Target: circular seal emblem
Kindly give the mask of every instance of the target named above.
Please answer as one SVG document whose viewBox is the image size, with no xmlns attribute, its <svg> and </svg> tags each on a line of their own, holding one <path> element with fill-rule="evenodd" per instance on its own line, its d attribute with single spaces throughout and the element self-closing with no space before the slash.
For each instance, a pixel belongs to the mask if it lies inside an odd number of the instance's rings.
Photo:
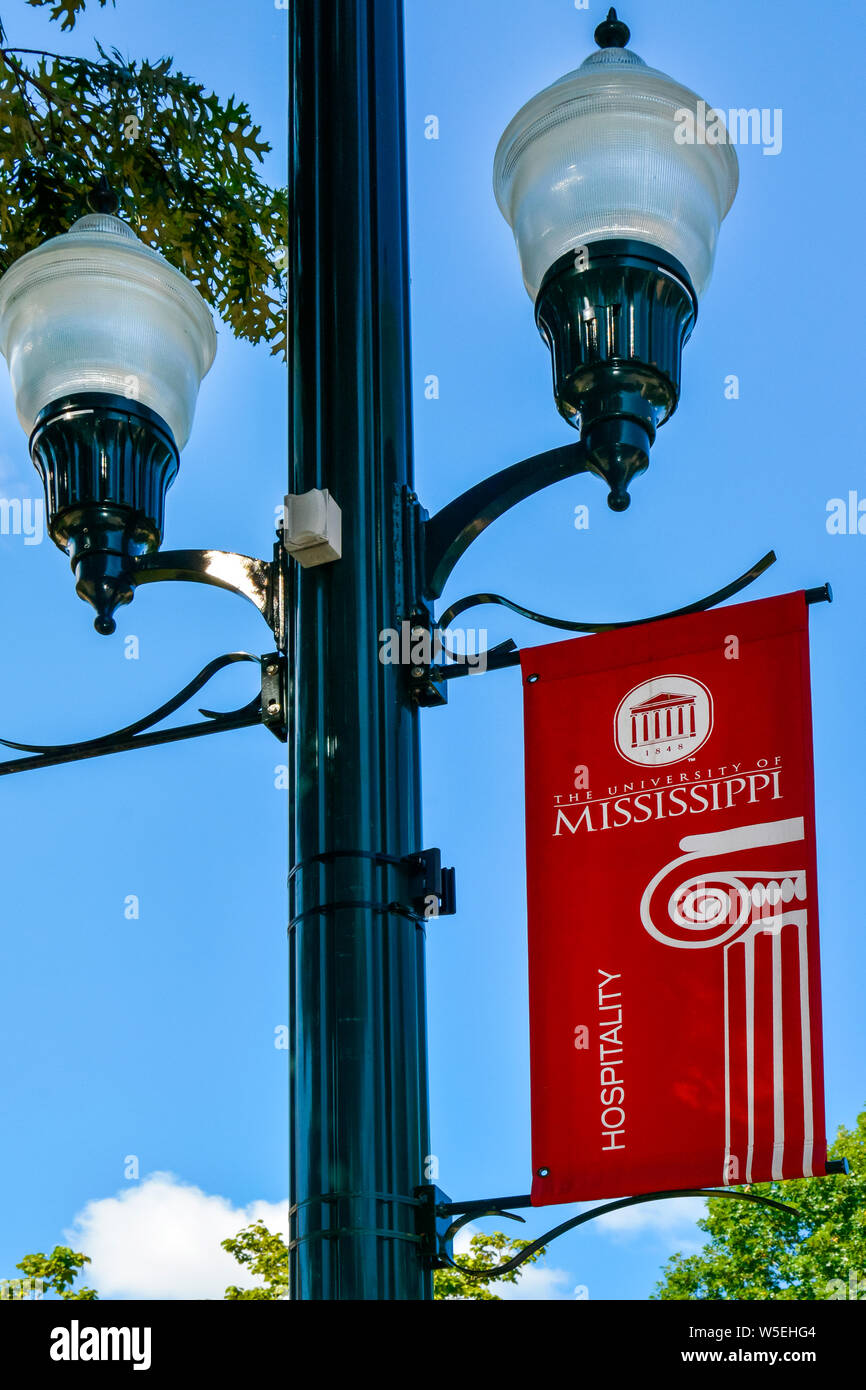
<svg viewBox="0 0 866 1390">
<path fill-rule="evenodd" d="M 713 725 L 713 704 L 710 692 L 701 682 L 683 675 L 663 675 L 636 686 L 621 701 L 614 718 L 614 738 L 619 753 L 631 763 L 650 767 L 670 765 L 693 755 L 709 738 Z"/>
</svg>

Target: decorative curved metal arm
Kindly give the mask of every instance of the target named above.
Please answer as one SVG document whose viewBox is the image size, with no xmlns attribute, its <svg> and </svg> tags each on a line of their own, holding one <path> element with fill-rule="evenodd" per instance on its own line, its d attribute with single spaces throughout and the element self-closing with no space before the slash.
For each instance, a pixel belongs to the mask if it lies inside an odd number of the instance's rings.
<svg viewBox="0 0 866 1390">
<path fill-rule="evenodd" d="M 499 516 L 544 487 L 591 470 L 585 445 L 579 441 L 520 461 L 470 488 L 420 525 L 421 545 L 421 591 L 428 602 L 439 598 L 454 567 L 471 543 Z M 535 612 L 498 594 L 473 594 L 449 606 L 437 622 L 439 631 L 446 630 L 456 617 L 470 608 L 488 603 L 503 606 L 521 616 L 561 630 L 578 633 L 597 633 L 642 625 L 668 618 L 701 612 L 727 600 L 751 584 L 777 560 L 772 550 L 741 577 L 704 599 L 655 616 L 617 622 L 594 622 L 560 619 Z M 443 647 L 452 664 L 419 666 L 412 676 L 415 697 L 421 704 L 442 704 L 444 699 L 441 682 L 476 671 L 498 669 L 519 663 L 519 652 L 502 645 L 470 661 L 461 661 Z M 822 591 L 810 591 L 830 600 L 829 585 Z"/>
<path fill-rule="evenodd" d="M 457 1233 L 465 1226 L 477 1220 L 488 1217 L 496 1217 L 510 1220 L 525 1224 L 525 1218 L 496 1206 L 492 1206 L 481 1210 L 473 1210 L 461 1216 L 451 1223 L 442 1237 L 443 1246 L 450 1245 Z M 462 1268 L 453 1264 L 446 1252 L 442 1257 L 449 1260 L 453 1267 Z"/>
<path fill-rule="evenodd" d="M 258 664 L 259 659 L 247 653 L 231 653 L 212 660 L 175 696 L 150 714 L 124 728 L 96 738 L 68 745 L 31 745 L 0 738 L 0 744 L 21 751 L 36 753 L 56 753 L 71 747 L 80 750 L 95 749 L 127 739 L 149 728 L 167 718 L 189 700 L 219 671 L 237 662 L 254 662 Z M 223 715 L 203 710 L 198 711 L 210 718 L 229 718 L 246 711 L 247 707 L 242 710 Z"/>
<path fill-rule="evenodd" d="M 500 595 L 492 594 L 477 594 L 466 597 L 452 605 L 441 615 L 438 626 L 444 632 L 458 615 L 474 607 L 489 603 L 503 606 L 523 617 L 558 629 L 581 633 L 595 633 L 643 625 L 661 620 L 704 611 L 733 596 L 753 582 L 777 560 L 774 552 L 770 552 L 746 573 L 724 588 L 697 602 L 658 616 L 622 622 L 602 623 L 586 623 L 554 618 L 534 612 Z M 452 663 L 433 666 L 423 673 L 426 682 L 435 686 L 441 682 L 477 672 L 498 670 L 520 664 L 520 651 L 511 639 L 473 657 L 471 661 L 459 657 L 448 649 L 440 634 L 439 645 Z M 828 584 L 805 591 L 806 603 L 833 602 L 832 588 Z"/>
<path fill-rule="evenodd" d="M 663 1200 L 692 1197 L 747 1201 L 769 1207 L 799 1219 L 800 1213 L 796 1208 L 758 1194 L 727 1189 L 690 1189 L 678 1191 L 647 1194 L 619 1199 L 578 1214 L 549 1231 L 531 1243 L 517 1255 L 492 1269 L 473 1271 L 457 1264 L 447 1252 L 447 1247 L 459 1229 L 470 1221 L 486 1216 L 495 1215 L 519 1221 L 524 1219 L 502 1209 L 495 1204 L 480 1208 L 477 1203 L 450 1225 L 440 1240 L 439 1259 L 450 1267 L 457 1269 L 466 1277 L 487 1280 L 500 1277 L 515 1270 L 555 1239 L 599 1217 L 627 1207 Z M 449 1207 L 443 1204 L 436 1210 L 441 1216 L 448 1213 Z"/>
<path fill-rule="evenodd" d="M 244 652 L 228 653 L 212 660 L 181 691 L 150 714 L 117 731 L 92 739 L 70 744 L 50 745 L 33 745 L 0 738 L 0 744 L 33 755 L 0 763 L 0 776 L 22 771 L 100 756 L 141 747 L 182 740 L 255 725 L 264 722 L 276 732 L 280 731 L 284 711 L 278 695 L 279 681 L 285 676 L 281 657 L 277 654 L 260 658 Z M 155 731 L 153 727 L 181 708 L 221 670 L 239 662 L 251 662 L 263 667 L 262 688 L 249 703 L 233 711 L 221 712 L 199 709 L 206 721 Z M 271 701 L 266 702 L 264 690 L 274 690 Z M 281 707 L 268 709 L 267 703 Z"/>
<path fill-rule="evenodd" d="M 759 578 L 778 558 L 771 550 L 738 579 L 705 598 L 683 607 L 650 617 L 614 622 L 585 622 L 560 619 L 537 613 L 497 594 L 474 594 L 454 603 L 440 616 L 439 625 L 445 631 L 457 616 L 471 608 L 485 604 L 496 604 L 507 608 L 519 615 L 547 626 L 573 632 L 591 634 L 643 625 L 669 618 L 677 617 L 704 611 L 735 595 Z"/>
<path fill-rule="evenodd" d="M 280 536 L 274 548 L 274 559 L 270 562 L 236 553 L 216 550 L 183 550 L 154 553 L 136 557 L 131 562 L 130 581 L 134 588 L 147 583 L 174 581 L 202 583 L 236 593 L 252 602 L 265 619 L 274 634 L 280 651 L 286 650 L 286 618 L 287 556 Z"/>
<path fill-rule="evenodd" d="M 243 652 L 227 654 L 212 661 L 174 697 L 151 714 L 119 730 L 93 739 L 65 745 L 34 745 L 0 739 L 0 743 L 31 756 L 0 763 L 0 776 L 137 748 L 193 738 L 263 723 L 282 741 L 286 736 L 288 558 L 279 529 L 272 562 L 218 550 L 183 550 L 132 557 L 123 578 L 134 588 L 145 583 L 176 581 L 203 583 L 233 592 L 251 601 L 267 622 L 277 642 L 278 651 L 260 658 Z M 222 713 L 200 708 L 206 722 L 157 730 L 153 728 L 183 706 L 219 671 L 237 662 L 256 662 L 262 670 L 261 690 L 245 707 Z"/>
<path fill-rule="evenodd" d="M 452 570 L 469 545 L 499 516 L 533 494 L 555 483 L 588 471 L 587 453 L 583 444 L 578 441 L 537 455 L 504 469 L 474 486 L 456 498 L 423 524 L 424 592 L 429 599 L 439 598 Z"/>
</svg>

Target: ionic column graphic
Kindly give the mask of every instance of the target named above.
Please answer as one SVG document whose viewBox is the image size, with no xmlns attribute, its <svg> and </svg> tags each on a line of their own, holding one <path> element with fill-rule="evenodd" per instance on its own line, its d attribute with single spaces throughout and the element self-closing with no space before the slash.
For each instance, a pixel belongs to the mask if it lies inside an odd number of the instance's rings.
<svg viewBox="0 0 866 1390">
<path fill-rule="evenodd" d="M 722 1184 L 751 1183 L 755 1166 L 779 1180 L 785 1176 L 785 1156 L 796 1153 L 806 1176 L 813 1173 L 814 1133 L 806 871 L 714 868 L 683 879 L 678 872 L 700 860 L 745 850 L 803 842 L 805 822 L 798 818 L 683 839 L 679 847 L 687 853 L 664 867 L 647 886 L 640 905 L 643 927 L 660 942 L 677 949 L 703 949 L 722 945 L 724 1015 L 725 1141 Z M 664 926 L 658 926 L 652 911 L 654 905 L 667 911 Z"/>
</svg>

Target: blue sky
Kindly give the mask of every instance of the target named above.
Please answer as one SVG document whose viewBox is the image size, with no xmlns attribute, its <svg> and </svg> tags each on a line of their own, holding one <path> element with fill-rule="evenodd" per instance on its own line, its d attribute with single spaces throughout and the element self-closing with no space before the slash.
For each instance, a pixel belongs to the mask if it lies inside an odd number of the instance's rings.
<svg viewBox="0 0 866 1390">
<path fill-rule="evenodd" d="M 0 780 L 5 850 L 0 908 L 0 1038 L 4 1067 L 0 1273 L 29 1250 L 51 1248 L 69 1229 L 94 1257 L 93 1283 L 118 1295 L 174 1296 L 218 1287 L 224 1268 L 207 1253 L 254 1209 L 277 1217 L 286 1195 L 286 1053 L 274 1048 L 274 1030 L 286 1021 L 286 795 L 273 785 L 284 753 L 265 730 L 250 731 Z M 866 748 L 856 732 L 866 656 L 862 627 L 866 536 L 827 534 L 827 501 L 866 489 L 866 474 L 849 416 L 864 366 L 850 346 L 858 289 L 826 272 L 844 260 L 863 196 L 850 171 L 850 94 L 861 77 L 856 43 L 826 42 L 824 18 L 802 0 L 681 5 L 669 0 L 627 0 L 634 50 L 720 107 L 782 108 L 784 145 L 776 158 L 741 147 L 741 190 L 722 232 L 715 275 L 685 357 L 682 406 L 658 436 L 650 471 L 634 485 L 631 512 L 614 516 L 594 479 L 560 484 L 500 520 L 464 556 L 445 597 L 492 589 L 539 610 L 585 619 L 627 619 L 677 606 L 725 584 L 773 546 L 780 561 L 752 592 L 756 597 L 832 581 L 837 603 L 811 613 L 828 1124 L 851 1123 L 864 1101 L 863 943 L 852 875 L 863 845 Z M 572 0 L 406 0 L 417 483 L 431 512 L 482 475 L 574 437 L 553 408 L 548 353 L 536 334 L 512 239 L 492 197 L 492 159 L 500 133 L 523 101 L 584 59 L 607 4 L 577 10 Z M 453 683 L 449 707 L 424 713 L 425 836 L 458 871 L 459 916 L 434 924 L 428 937 L 432 1130 L 442 1186 L 457 1200 L 530 1188 L 521 686 L 516 670 Z M 58 550 L 0 535 L 0 610 L 6 671 L 0 689 L 0 735 L 38 743 L 84 738 L 126 723 L 165 700 L 215 654 L 264 650 L 268 630 L 241 600 L 197 586 L 150 586 L 120 616 L 116 639 L 98 638 Z M 286 472 L 285 371 L 264 349 L 237 344 L 224 329 L 167 511 L 166 546 L 211 546 L 267 555 Z M 217 93 L 245 97 L 274 147 L 267 171 L 281 180 L 285 154 L 285 13 L 266 0 L 246 5 L 119 1 L 67 35 L 19 0 L 0 9 L 11 44 L 88 53 L 91 34 L 136 56 L 170 54 Z M 669 1252 L 695 1246 L 694 1205 L 670 1205 L 561 1239 L 525 1293 L 567 1299 L 582 1285 L 592 1298 L 646 1299 Z M 0 495 L 39 496 L 5 375 L 0 373 Z M 492 639 L 534 645 L 550 635 L 494 608 L 477 615 Z M 229 708 L 253 695 L 250 670 L 221 674 L 206 703 Z M 863 35 L 859 5 L 835 3 L 842 33 Z M 159 1240 L 184 1229 L 195 1251 L 160 1253 Z M 541 1233 L 560 1212 L 533 1213 L 520 1233 Z M 589 503 L 590 529 L 575 531 L 574 508 Z M 125 660 L 123 637 L 138 636 L 140 659 Z M 139 1156 L 139 1181 L 123 1177 L 127 1155 Z M 740 377 L 740 399 L 724 398 L 728 375 Z M 425 140 L 426 116 L 439 117 L 439 140 Z M 425 399 L 426 376 L 439 376 L 440 398 Z M 129 894 L 141 900 L 138 921 L 123 916 Z"/>
</svg>

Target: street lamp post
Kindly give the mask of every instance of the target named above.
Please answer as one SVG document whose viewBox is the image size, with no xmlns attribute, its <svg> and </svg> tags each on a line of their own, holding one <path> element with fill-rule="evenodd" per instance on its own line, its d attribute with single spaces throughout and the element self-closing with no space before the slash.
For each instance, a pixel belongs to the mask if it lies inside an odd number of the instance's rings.
<svg viewBox="0 0 866 1390">
<path fill-rule="evenodd" d="M 413 1196 L 427 1176 L 423 924 L 412 920 L 406 856 L 421 849 L 416 701 L 433 702 L 431 684 L 412 687 L 405 670 L 378 662 L 378 633 L 406 622 L 423 624 L 451 566 L 484 525 L 546 482 L 588 469 L 606 478 L 616 510 L 627 504 L 629 480 L 647 466 L 657 424 L 673 411 L 679 391 L 679 354 L 694 322 L 698 299 L 691 278 L 708 279 L 718 228 L 737 187 L 734 151 L 682 151 L 673 142 L 673 107 L 698 99 L 627 52 L 628 30 L 612 16 L 597 34 L 601 51 L 580 71 L 528 103 L 503 137 L 496 163 L 496 194 L 515 231 L 542 330 L 553 348 L 559 406 L 574 423 L 583 414 L 583 441 L 482 484 L 428 523 L 413 501 L 411 455 L 402 0 L 297 0 L 290 10 L 291 115 L 290 213 L 291 495 L 328 488 L 344 511 L 344 554 L 338 565 L 297 572 L 290 646 L 293 809 L 290 942 L 291 1046 L 291 1285 L 293 1298 L 427 1299 L 431 1287 L 414 1242 Z M 622 335 L 587 344 L 577 333 L 606 301 L 623 306 L 621 329 L 631 324 L 632 360 L 623 362 Z M 621 231 L 620 204 L 655 198 L 632 228 Z M 581 283 L 573 248 L 590 242 L 590 274 Z M 670 203 L 680 206 L 679 233 Z"/>
<path fill-rule="evenodd" d="M 402 0 L 297 0 L 290 9 L 291 119 L 290 210 L 291 494 L 329 488 L 342 509 L 344 546 L 340 563 L 294 572 L 295 595 L 290 637 L 292 822 L 289 938 L 291 1073 L 290 1285 L 293 1299 L 423 1300 L 432 1297 L 431 1275 L 418 1256 L 415 1189 L 424 1182 L 428 1141 L 423 920 L 412 910 L 412 855 L 421 849 L 418 713 L 403 667 L 380 663 L 378 634 L 413 618 L 411 535 L 405 523 L 407 493 L 412 487 Z"/>
<path fill-rule="evenodd" d="M 448 682 L 474 667 L 436 659 L 434 605 L 464 550 L 499 516 L 541 488 L 588 471 L 607 482 L 614 511 L 626 508 L 630 481 L 647 467 L 657 428 L 676 409 L 681 357 L 712 267 L 719 227 L 736 192 L 737 158 L 729 145 L 685 147 L 674 137 L 679 111 L 697 111 L 699 98 L 627 50 L 628 30 L 613 11 L 595 33 L 601 51 L 524 106 L 504 134 L 495 163 L 496 197 L 514 231 L 539 327 L 552 351 L 557 404 L 581 438 L 486 477 L 429 519 L 412 488 L 403 0 L 295 0 L 289 10 L 291 95 L 289 264 L 290 464 L 286 518 L 271 561 L 211 550 L 161 551 L 164 501 L 189 432 L 199 383 L 212 362 L 216 338 L 207 308 L 192 286 L 116 217 L 106 188 L 93 214 L 15 263 L 0 281 L 0 347 L 9 361 L 18 412 L 46 490 L 51 536 L 72 560 L 79 594 L 95 607 L 97 631 L 110 636 L 114 611 L 143 584 L 178 580 L 212 584 L 247 597 L 267 621 L 277 650 L 218 656 L 158 711 L 115 733 L 68 746 L 9 745 L 28 755 L 0 763 L 0 775 L 263 723 L 289 746 L 291 806 L 289 895 L 290 1091 L 290 1290 L 294 1300 L 421 1300 L 432 1298 L 432 1268 L 449 1260 L 449 1235 L 488 1202 L 457 1208 L 432 1185 L 427 1096 L 424 949 L 427 920 L 454 910 L 453 876 L 421 839 L 418 709 L 446 703 Z M 261 693 L 239 710 L 156 731 L 224 666 L 239 660 L 261 665 Z M 572 633 L 630 626 L 545 618 L 495 594 L 475 594 L 452 604 L 438 623 L 491 601 Z M 771 554 L 727 588 L 679 612 L 696 611 L 737 593 L 773 562 Z M 383 635 L 396 629 L 410 635 L 410 660 L 384 661 Z M 520 659 L 509 641 L 486 655 L 490 672 Z"/>
</svg>

